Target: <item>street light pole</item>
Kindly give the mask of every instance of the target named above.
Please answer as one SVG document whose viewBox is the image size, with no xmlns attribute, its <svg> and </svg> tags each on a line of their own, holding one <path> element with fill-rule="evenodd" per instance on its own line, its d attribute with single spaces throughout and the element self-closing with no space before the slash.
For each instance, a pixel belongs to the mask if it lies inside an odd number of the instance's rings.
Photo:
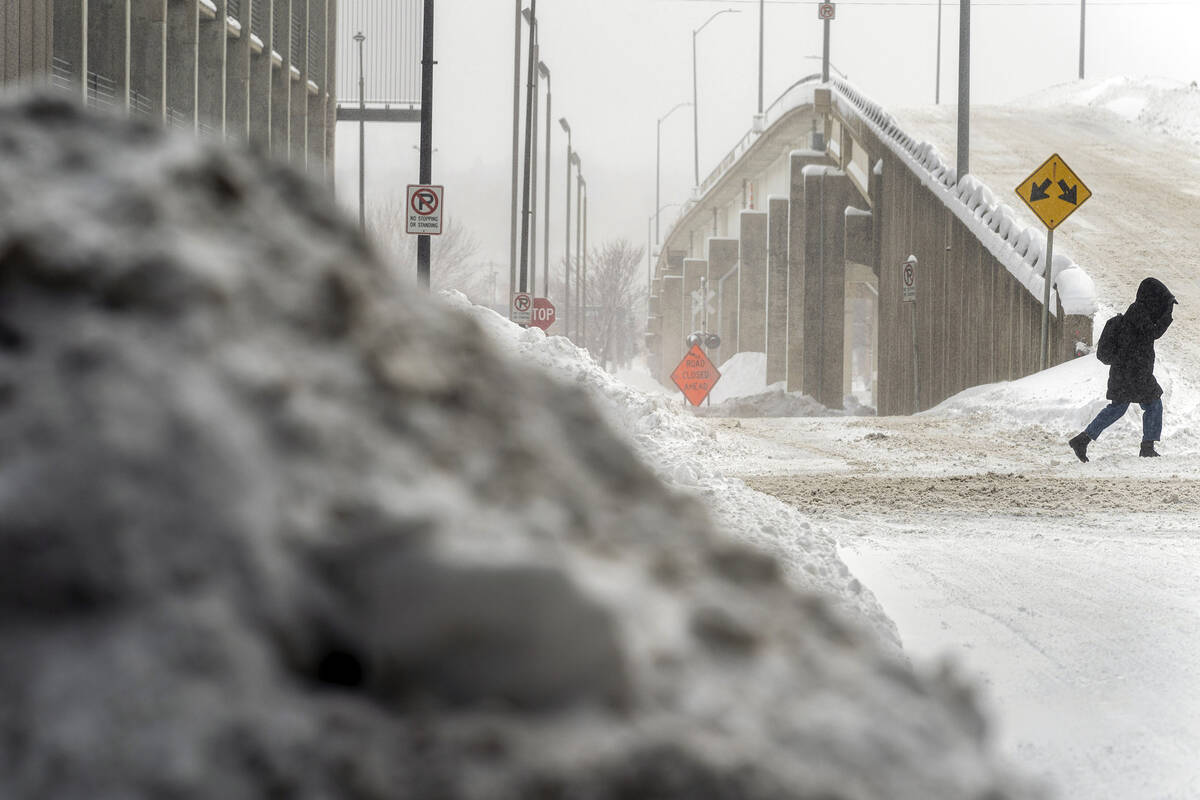
<svg viewBox="0 0 1200 800">
<path fill-rule="evenodd" d="M 1078 74 L 1079 80 L 1083 80 L 1085 71 L 1085 61 L 1084 57 L 1085 53 L 1085 28 L 1086 6 L 1086 0 L 1080 0 L 1080 34 L 1079 57 L 1079 67 Z"/>
<path fill-rule="evenodd" d="M 577 158 L 572 149 L 571 129 L 565 117 L 559 120 L 560 125 L 568 136 L 566 170 L 566 200 L 565 223 L 566 230 L 564 252 L 564 269 L 565 275 L 564 298 L 564 320 L 563 329 L 569 337 L 570 308 L 571 240 L 571 167 Z"/>
<path fill-rule="evenodd" d="M 587 208 L 588 198 L 586 182 L 581 175 L 579 180 L 583 190 L 583 197 L 582 256 L 582 276 L 578 282 L 580 287 L 581 294 L 580 309 L 581 332 L 580 337 L 581 344 L 586 350 L 587 346 L 587 259 L 588 255 L 587 246 Z"/>
<path fill-rule="evenodd" d="M 942 20 L 942 0 L 938 0 L 937 28 L 936 51 L 935 101 L 935 105 L 940 104 L 940 85 L 941 63 Z"/>
<path fill-rule="evenodd" d="M 550 268 L 549 250 L 550 234 L 550 205 L 551 145 L 552 120 L 551 109 L 551 76 L 550 71 L 544 63 L 539 62 L 538 68 L 539 72 L 546 82 L 546 108 L 545 174 L 544 204 L 545 208 L 544 227 L 543 278 L 543 297 L 549 297 L 548 283 Z"/>
<path fill-rule="evenodd" d="M 574 338 L 578 340 L 579 324 L 577 316 L 578 309 L 579 283 L 581 282 L 582 210 L 583 177 L 581 171 L 581 159 L 577 152 L 575 156 L 576 174 L 576 254 L 575 262 L 576 268 L 576 288 L 574 300 L 575 310 L 571 316 L 575 334 Z"/>
<path fill-rule="evenodd" d="M 657 208 L 660 203 L 660 164 L 661 142 L 661 125 L 672 113 L 682 107 L 693 104 L 685 102 L 677 104 L 664 115 L 658 119 L 657 125 L 656 144 L 656 187 L 655 204 Z M 659 228 L 657 214 L 655 216 L 655 244 L 659 239 Z"/>
<path fill-rule="evenodd" d="M 420 132 L 420 184 L 429 185 L 432 181 L 432 119 L 434 50 L 434 0 L 424 0 L 422 76 L 422 94 Z M 430 284 L 431 242 L 429 234 L 422 234 L 418 236 L 417 262 L 418 284 L 428 291 Z"/>
<path fill-rule="evenodd" d="M 530 210 L 530 166 L 532 142 L 534 88 L 536 56 L 536 0 L 531 0 L 529 15 L 531 31 L 527 75 L 526 116 L 525 131 L 520 255 L 519 260 L 519 292 L 528 291 L 528 270 Z"/>
<path fill-rule="evenodd" d="M 353 38 L 358 43 L 359 57 L 359 107 L 360 114 L 359 147 L 359 211 L 360 229 L 365 231 L 365 83 L 363 61 L 363 44 L 366 38 L 360 30 Z"/>
<path fill-rule="evenodd" d="M 956 176 L 959 182 L 969 173 L 969 117 L 970 95 L 970 0 L 960 0 L 960 29 L 957 142 Z"/>
<path fill-rule="evenodd" d="M 699 187 L 698 132 L 698 91 L 697 68 L 697 51 L 696 42 L 698 33 L 718 16 L 727 13 L 740 13 L 739 9 L 723 9 L 714 13 L 700 26 L 693 30 L 692 52 L 693 80 L 693 98 L 694 160 L 694 185 Z"/>
<path fill-rule="evenodd" d="M 758 85 L 758 114 L 762 115 L 764 102 L 763 95 L 764 53 L 764 0 L 760 0 L 759 7 L 759 62 Z"/>
<path fill-rule="evenodd" d="M 515 0 L 515 33 L 514 56 L 512 159 L 511 190 L 510 257 L 509 302 L 516 288 L 517 276 L 517 243 L 519 164 L 520 78 L 522 20 L 522 0 Z"/>
</svg>

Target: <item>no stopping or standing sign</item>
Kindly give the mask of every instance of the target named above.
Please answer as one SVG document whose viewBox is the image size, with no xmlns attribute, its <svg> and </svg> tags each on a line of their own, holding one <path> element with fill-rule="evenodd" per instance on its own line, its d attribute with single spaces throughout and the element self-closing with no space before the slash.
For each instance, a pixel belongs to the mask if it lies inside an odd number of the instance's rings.
<svg viewBox="0 0 1200 800">
<path fill-rule="evenodd" d="M 407 185 L 406 218 L 406 234 L 442 235 L 442 220 L 444 187 L 440 185 Z"/>
</svg>

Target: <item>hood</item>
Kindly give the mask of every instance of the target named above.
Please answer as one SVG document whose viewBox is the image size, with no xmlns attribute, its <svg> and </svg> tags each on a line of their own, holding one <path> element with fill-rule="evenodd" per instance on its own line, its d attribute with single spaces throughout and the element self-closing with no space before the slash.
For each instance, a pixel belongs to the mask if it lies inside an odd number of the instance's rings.
<svg viewBox="0 0 1200 800">
<path fill-rule="evenodd" d="M 1151 318 L 1156 318 L 1166 311 L 1177 302 L 1174 296 L 1160 280 L 1153 278 L 1146 278 L 1140 283 L 1136 297 L 1136 304 L 1144 308 Z"/>
</svg>

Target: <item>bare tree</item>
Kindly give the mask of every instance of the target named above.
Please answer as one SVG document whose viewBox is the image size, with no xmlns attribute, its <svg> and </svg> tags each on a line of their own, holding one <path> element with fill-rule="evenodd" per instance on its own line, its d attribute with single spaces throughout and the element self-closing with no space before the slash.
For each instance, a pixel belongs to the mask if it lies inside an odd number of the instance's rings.
<svg viewBox="0 0 1200 800">
<path fill-rule="evenodd" d="M 644 248 L 633 246 L 627 239 L 616 239 L 603 243 L 589 253 L 587 277 L 587 340 L 584 344 L 598 359 L 604 367 L 627 363 L 636 352 L 639 333 L 637 324 L 638 310 L 645 302 L 640 266 L 644 258 Z"/>
<path fill-rule="evenodd" d="M 457 218 L 447 216 L 444 221 L 443 234 L 431 237 L 430 287 L 432 291 L 451 289 L 461 291 L 475 303 L 488 304 L 491 293 L 490 269 L 479 261 L 477 242 L 469 230 L 459 223 Z M 400 274 L 416 279 L 417 236 L 405 233 L 405 198 L 400 195 L 393 195 L 385 201 L 368 206 L 367 225 L 369 234 L 378 247 L 389 257 Z"/>
</svg>

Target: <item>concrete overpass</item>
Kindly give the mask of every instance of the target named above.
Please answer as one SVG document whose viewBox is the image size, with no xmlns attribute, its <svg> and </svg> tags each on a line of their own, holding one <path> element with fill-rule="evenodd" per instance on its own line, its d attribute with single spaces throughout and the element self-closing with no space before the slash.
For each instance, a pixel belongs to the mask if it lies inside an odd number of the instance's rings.
<svg viewBox="0 0 1200 800">
<path fill-rule="evenodd" d="M 821 83 L 812 75 L 796 83 L 778 98 L 701 184 L 666 237 L 654 265 L 647 335 L 652 367 L 664 383 L 685 351 L 685 336 L 705 324 L 699 289 L 706 284 L 712 296 L 707 328 L 720 334 L 721 346 L 709 355 L 721 362 L 740 352 L 766 352 L 768 382 L 785 381 L 788 390 L 807 393 L 828 407 L 839 408 L 852 392 L 886 414 L 905 414 L 930 407 L 969 386 L 1020 377 L 1039 369 L 1045 232 L 1018 222 L 1016 213 L 972 175 L 960 180 L 932 145 L 914 140 L 887 112 L 844 81 Z M 1050 363 L 1073 359 L 1079 343 L 1090 344 L 1096 297 L 1091 278 L 1067 257 L 1056 254 L 1051 272 Z M 904 301 L 903 265 L 909 255 L 918 257 L 915 301 Z"/>
</svg>

